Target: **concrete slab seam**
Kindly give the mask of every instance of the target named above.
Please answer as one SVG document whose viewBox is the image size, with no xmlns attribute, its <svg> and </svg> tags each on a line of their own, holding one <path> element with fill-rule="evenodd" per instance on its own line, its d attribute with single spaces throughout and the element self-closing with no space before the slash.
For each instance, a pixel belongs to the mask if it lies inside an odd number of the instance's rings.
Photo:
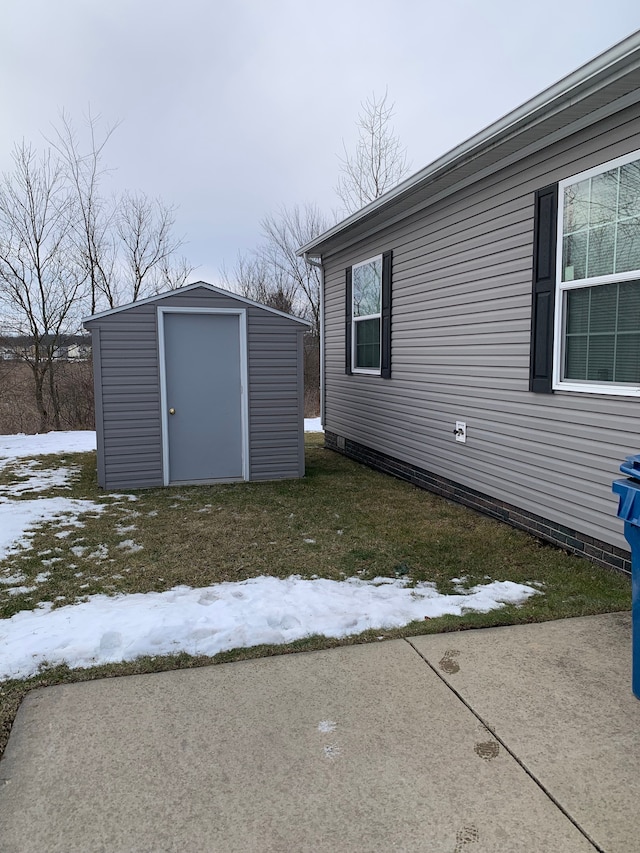
<svg viewBox="0 0 640 853">
<path fill-rule="evenodd" d="M 465 699 L 459 691 L 455 689 L 416 647 L 409 638 L 404 638 L 409 645 L 443 683 L 473 715 L 487 731 L 491 733 L 504 749 L 516 762 L 529 777 L 594 848 L 599 853 L 607 853 L 604 849 L 597 844 L 576 820 L 506 743 L 469 703 Z"/>
</svg>

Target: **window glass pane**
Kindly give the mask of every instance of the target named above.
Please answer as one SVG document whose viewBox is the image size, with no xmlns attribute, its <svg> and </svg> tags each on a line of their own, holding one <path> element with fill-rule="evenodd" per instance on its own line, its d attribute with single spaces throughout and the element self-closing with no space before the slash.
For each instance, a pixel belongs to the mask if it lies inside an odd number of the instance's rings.
<svg viewBox="0 0 640 853">
<path fill-rule="evenodd" d="M 632 162 L 608 170 L 563 188 L 563 231 L 561 280 L 567 283 L 574 282 L 573 287 L 561 287 L 559 293 L 562 297 L 564 334 L 563 349 L 563 379 L 597 383 L 616 383 L 640 386 L 640 275 L 635 271 L 640 271 L 640 158 Z M 584 280 L 608 276 L 613 279 L 618 273 L 635 275 L 638 280 L 583 287 Z"/>
<path fill-rule="evenodd" d="M 593 334 L 597 332 L 610 332 L 616 329 L 616 320 L 618 289 L 618 285 L 614 284 L 588 288 L 591 294 L 590 315 L 589 332 Z"/>
<path fill-rule="evenodd" d="M 636 270 L 640 268 L 640 159 L 620 167 L 614 168 L 564 188 L 563 251 L 562 281 L 574 281 Z"/>
<path fill-rule="evenodd" d="M 629 331 L 640 332 L 640 282 L 634 281 L 619 284 L 618 331 Z"/>
<path fill-rule="evenodd" d="M 354 326 L 355 336 L 355 367 L 360 368 L 367 368 L 380 369 L 380 318 L 370 319 L 357 321 Z"/>
<path fill-rule="evenodd" d="M 589 311 L 591 288 L 581 288 L 567 291 L 566 298 L 567 324 L 567 334 L 587 333 L 588 329 Z"/>
<path fill-rule="evenodd" d="M 614 371 L 615 335 L 604 335 L 601 334 L 589 337 L 587 365 L 587 379 L 597 382 L 610 382 L 614 380 Z"/>
<path fill-rule="evenodd" d="M 620 175 L 620 185 L 618 215 L 621 219 L 631 216 L 640 216 L 640 160 L 621 166 Z"/>
<path fill-rule="evenodd" d="M 580 233 L 565 237 L 563 243 L 563 261 L 562 280 L 567 281 L 578 280 L 586 277 L 587 233 L 588 232 L 584 231 Z"/>
<path fill-rule="evenodd" d="M 370 315 L 380 313 L 382 264 L 380 258 L 370 262 L 353 268 L 352 280 L 353 292 L 353 317 Z"/>
<path fill-rule="evenodd" d="M 640 280 L 574 289 L 565 292 L 564 304 L 565 310 L 564 378 L 602 383 L 610 382 L 640 384 Z"/>
<path fill-rule="evenodd" d="M 569 336 L 566 341 L 565 358 L 565 379 L 586 380 L 587 376 L 586 366 L 587 362 L 587 335 Z"/>
<path fill-rule="evenodd" d="M 588 224 L 589 204 L 589 189 L 590 181 L 587 180 L 568 186 L 564 190 L 564 206 L 563 229 L 565 234 L 581 229 L 586 228 Z"/>
<path fill-rule="evenodd" d="M 614 273 L 615 226 L 615 224 L 603 226 L 588 230 L 588 253 L 586 277 L 591 277 Z"/>
<path fill-rule="evenodd" d="M 640 269 L 640 218 L 634 218 L 618 223 L 616 254 L 615 272 L 623 272 Z"/>
<path fill-rule="evenodd" d="M 640 331 L 637 332 L 619 335 L 617 341 L 615 365 L 615 381 L 619 382 L 640 384 Z"/>
<path fill-rule="evenodd" d="M 615 222 L 617 215 L 617 202 L 619 169 L 617 168 L 595 176 L 592 180 L 590 204 L 589 209 L 589 227 Z"/>
</svg>

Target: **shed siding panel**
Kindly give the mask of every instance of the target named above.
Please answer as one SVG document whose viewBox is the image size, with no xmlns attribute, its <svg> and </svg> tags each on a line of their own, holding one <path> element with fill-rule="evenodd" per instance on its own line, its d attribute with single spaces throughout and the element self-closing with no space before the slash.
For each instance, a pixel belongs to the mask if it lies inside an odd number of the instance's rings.
<svg viewBox="0 0 640 853">
<path fill-rule="evenodd" d="M 254 309 L 248 309 L 248 342 L 250 450 L 250 478 L 255 481 L 303 476 L 304 469 L 300 462 L 304 439 L 303 424 L 303 388 L 298 370 L 299 350 L 299 339 L 302 334 L 301 327 L 283 318 Z"/>
<path fill-rule="evenodd" d="M 106 489 L 138 488 L 162 485 L 162 457 L 160 423 L 160 392 L 157 347 L 155 305 L 146 305 L 126 310 L 99 321 L 100 335 L 102 398 L 105 466 L 105 485 Z"/>
<path fill-rule="evenodd" d="M 325 258 L 325 428 L 337 434 L 625 549 L 611 485 L 624 455 L 639 451 L 639 401 L 628 398 L 567 393 L 533 394 L 528 391 L 534 190 L 640 148 L 640 107 L 635 106 L 471 185 L 346 250 Z M 344 370 L 344 269 L 388 248 L 393 251 L 392 379 L 360 375 L 346 376 Z M 467 444 L 454 442 L 454 421 L 467 421 Z"/>
</svg>

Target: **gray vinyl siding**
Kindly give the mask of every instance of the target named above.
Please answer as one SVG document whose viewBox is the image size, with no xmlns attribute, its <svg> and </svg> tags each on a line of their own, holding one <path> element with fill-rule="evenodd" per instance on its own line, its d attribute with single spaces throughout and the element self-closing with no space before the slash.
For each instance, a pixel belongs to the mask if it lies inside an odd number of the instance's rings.
<svg viewBox="0 0 640 853">
<path fill-rule="evenodd" d="M 303 377 L 299 361 L 302 356 L 301 338 L 305 328 L 298 322 L 202 288 L 183 292 L 86 321 L 93 336 L 99 485 L 110 490 L 163 486 L 163 467 L 157 307 L 245 308 L 247 312 L 247 352 L 249 387 L 249 478 L 259 480 L 304 476 Z"/>
<path fill-rule="evenodd" d="M 461 189 L 352 246 L 323 256 L 325 271 L 325 425 L 329 431 L 619 547 L 626 548 L 610 485 L 625 454 L 640 452 L 638 399 L 583 393 L 532 394 L 528 391 L 533 241 L 534 190 L 640 148 L 640 106 L 634 105 Z M 344 374 L 345 268 L 388 249 L 393 249 L 392 378 Z M 454 442 L 454 421 L 467 421 L 467 444 Z"/>
<path fill-rule="evenodd" d="M 97 452 L 97 481 L 99 486 L 104 488 L 106 477 L 104 459 L 104 422 L 103 415 L 102 394 L 98 393 L 99 385 L 97 378 L 101 376 L 102 369 L 101 363 L 100 331 L 97 327 L 92 334 L 92 363 L 95 386 L 94 402 Z"/>
<path fill-rule="evenodd" d="M 249 354 L 250 448 L 250 480 L 265 480 L 304 476 L 304 460 L 300 465 L 300 452 L 304 445 L 304 398 L 299 372 L 299 344 L 303 331 L 299 326 L 283 318 L 254 309 L 249 309 L 248 324 Z"/>
<path fill-rule="evenodd" d="M 100 373 L 95 374 L 96 396 L 96 419 L 98 429 L 98 404 L 102 409 L 103 454 L 104 482 L 99 484 L 108 489 L 137 488 L 161 486 L 163 482 L 161 425 L 160 416 L 160 385 L 155 305 L 147 304 L 125 310 L 94 322 L 99 331 Z M 93 334 L 96 345 L 94 326 L 89 324 Z"/>
</svg>

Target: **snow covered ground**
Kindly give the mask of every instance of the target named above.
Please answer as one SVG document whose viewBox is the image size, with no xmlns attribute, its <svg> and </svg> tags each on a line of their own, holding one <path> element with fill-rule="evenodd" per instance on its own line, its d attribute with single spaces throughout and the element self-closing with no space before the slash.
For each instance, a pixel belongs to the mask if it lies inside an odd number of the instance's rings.
<svg viewBox="0 0 640 853">
<path fill-rule="evenodd" d="M 70 468 L 43 469 L 28 461 L 20 464 L 20 475 L 27 478 L 10 485 L 0 485 L 0 560 L 13 553 L 29 546 L 33 534 L 38 525 L 47 521 L 57 520 L 78 526 L 83 526 L 78 518 L 81 513 L 102 511 L 103 505 L 87 500 L 75 500 L 62 497 L 44 498 L 16 501 L 12 499 L 30 493 L 36 495 L 53 487 L 64 488 L 77 469 Z M 0 470 L 8 464 L 20 459 L 33 458 L 44 455 L 96 450 L 96 434 L 92 431 L 81 431 L 65 432 L 60 431 L 39 435 L 0 435 Z"/>
<path fill-rule="evenodd" d="M 105 506 L 90 500 L 79 500 L 60 497 L 51 497 L 32 500 L 10 501 L 0 498 L 0 561 L 13 553 L 29 547 L 36 528 L 42 523 L 56 521 L 81 528 L 83 524 L 79 519 L 80 514 L 88 512 L 99 513 Z M 0 569 L 0 582 L 2 582 L 2 573 Z"/>
<path fill-rule="evenodd" d="M 407 579 L 378 578 L 369 582 L 353 578 L 340 582 L 324 579 L 305 580 L 293 575 L 285 580 L 264 576 L 236 583 L 224 583 L 198 589 L 180 586 L 166 592 L 110 596 L 95 595 L 85 602 L 52 610 L 50 604 L 0 620 L 0 678 L 22 678 L 36 673 L 43 662 L 54 665 L 64 662 L 74 668 L 132 659 L 142 655 L 164 655 L 183 651 L 196 655 L 213 655 L 224 650 L 261 644 L 283 644 L 314 634 L 340 638 L 369 629 L 400 627 L 412 621 L 432 618 L 447 613 L 457 615 L 470 611 L 487 612 L 508 603 L 521 604 L 537 590 L 510 582 L 496 582 L 474 587 L 462 594 L 441 595 L 427 582 L 410 589 Z"/>
<path fill-rule="evenodd" d="M 72 668 L 133 659 L 142 655 L 158 656 L 183 651 L 196 655 L 211 655 L 234 648 L 263 644 L 287 643 L 314 634 L 340 638 L 370 629 L 401 627 L 412 621 L 472 611 L 485 612 L 510 604 L 520 604 L 540 591 L 531 586 L 495 581 L 465 589 L 464 579 L 458 579 L 455 594 L 441 595 L 430 582 L 411 587 L 409 578 L 377 578 L 371 582 L 352 577 L 343 581 L 292 576 L 284 580 L 263 576 L 236 583 L 223 583 L 196 590 L 182 585 L 165 592 L 113 596 L 95 595 L 82 602 L 53 609 L 53 602 L 45 602 L 0 621 L 0 680 L 32 676 L 43 666 L 65 663 Z M 30 536 L 44 521 L 82 526 L 82 514 L 101 512 L 106 504 L 60 497 L 17 499 L 27 491 L 25 484 L 5 487 L 0 491 L 0 559 L 30 545 Z M 0 436 L 0 463 L 45 454 L 95 449 L 95 434 L 75 432 L 32 436 Z M 28 491 L 36 494 L 53 486 L 63 487 L 75 469 L 42 470 L 27 463 Z M 21 584 L 27 579 L 0 568 L 0 582 L 9 593 L 11 584 Z M 43 562 L 42 579 L 55 571 L 53 561 Z M 105 494 L 105 500 L 123 500 L 134 496 Z M 311 431 L 320 429 L 319 421 L 311 421 Z"/>
<path fill-rule="evenodd" d="M 60 431 L 37 435 L 0 435 L 0 469 L 6 463 L 18 458 L 33 457 L 43 455 L 96 450 L 96 431 Z"/>
</svg>

